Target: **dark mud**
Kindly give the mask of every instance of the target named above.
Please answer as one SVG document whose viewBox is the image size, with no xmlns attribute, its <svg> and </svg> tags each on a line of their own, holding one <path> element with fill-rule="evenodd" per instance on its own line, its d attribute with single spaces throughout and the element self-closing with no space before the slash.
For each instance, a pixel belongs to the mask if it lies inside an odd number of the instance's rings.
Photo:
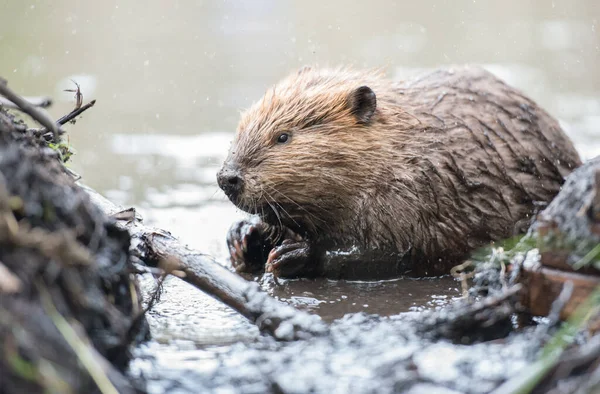
<svg viewBox="0 0 600 394">
<path fill-rule="evenodd" d="M 67 173 L 56 150 L 51 149 L 52 137 L 41 131 L 27 128 L 25 124 L 0 108 L 0 392 L 94 392 L 115 389 L 121 392 L 136 392 L 122 373 L 130 358 L 129 345 L 144 336 L 146 324 L 141 313 L 140 299 L 129 256 L 129 235 L 116 227 L 114 222 L 95 206 Z"/>
<path fill-rule="evenodd" d="M 281 343 L 262 336 L 255 342 L 199 349 L 181 344 L 161 345 L 154 343 L 140 347 L 132 367 L 135 374 L 148 380 L 149 392 L 201 392 L 219 389 L 233 393 L 307 393 L 343 393 L 430 392 L 434 389 L 444 392 L 486 393 L 518 372 L 536 357 L 539 341 L 533 328 L 507 338 L 468 346 L 452 344 L 448 341 L 434 341 L 423 338 L 419 313 L 386 318 L 358 313 L 333 322 L 330 335 L 299 342 Z"/>
</svg>

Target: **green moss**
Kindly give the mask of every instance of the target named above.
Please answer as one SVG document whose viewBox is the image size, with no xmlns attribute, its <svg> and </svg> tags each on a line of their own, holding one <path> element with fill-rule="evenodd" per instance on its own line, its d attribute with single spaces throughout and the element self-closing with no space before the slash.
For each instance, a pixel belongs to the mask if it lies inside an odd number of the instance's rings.
<svg viewBox="0 0 600 394">
<path fill-rule="evenodd" d="M 566 237 L 561 233 L 557 231 L 551 231 L 543 236 L 537 236 L 536 238 L 540 252 L 563 252 L 569 255 L 568 262 L 575 270 L 585 267 L 593 267 L 600 270 L 600 243 L 594 240 L 588 239 L 573 239 Z"/>
<path fill-rule="evenodd" d="M 600 270 L 600 245 L 597 241 L 586 239 L 582 240 L 576 239 L 568 239 L 557 231 L 551 231 L 547 234 L 542 236 L 537 233 L 529 235 L 514 237 L 477 250 L 472 254 L 471 259 L 476 263 L 497 263 L 499 267 L 501 263 L 509 264 L 515 256 L 529 251 L 534 249 L 538 249 L 540 253 L 548 252 L 563 253 L 568 256 L 567 262 L 576 270 L 586 267 L 593 267 Z"/>
<path fill-rule="evenodd" d="M 53 143 L 49 143 L 48 146 L 52 149 L 56 151 L 59 155 L 62 162 L 65 163 L 70 159 L 72 155 L 76 153 L 74 149 L 67 142 L 63 141 L 62 141 L 57 144 Z"/>
<path fill-rule="evenodd" d="M 539 247 L 535 238 L 528 236 L 517 236 L 498 242 L 493 245 L 481 248 L 476 251 L 471 255 L 471 259 L 476 263 L 492 263 L 498 267 L 503 263 L 507 266 L 518 254 L 522 254 Z"/>
<path fill-rule="evenodd" d="M 7 352 L 6 356 L 6 360 L 8 364 L 15 374 L 28 381 L 37 382 L 39 375 L 37 368 L 31 363 L 21 357 L 17 352 L 13 352 L 9 353 Z"/>
</svg>

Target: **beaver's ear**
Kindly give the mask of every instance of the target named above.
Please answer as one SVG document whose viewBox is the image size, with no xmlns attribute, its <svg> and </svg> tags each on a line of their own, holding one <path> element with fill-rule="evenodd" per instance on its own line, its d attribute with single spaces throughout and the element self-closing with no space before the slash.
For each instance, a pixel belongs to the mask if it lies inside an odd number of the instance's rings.
<svg viewBox="0 0 600 394">
<path fill-rule="evenodd" d="M 364 124 L 369 123 L 376 109 L 376 95 L 368 86 L 361 86 L 350 93 L 348 100 L 348 104 L 352 114 L 356 117 L 358 122 Z"/>
</svg>

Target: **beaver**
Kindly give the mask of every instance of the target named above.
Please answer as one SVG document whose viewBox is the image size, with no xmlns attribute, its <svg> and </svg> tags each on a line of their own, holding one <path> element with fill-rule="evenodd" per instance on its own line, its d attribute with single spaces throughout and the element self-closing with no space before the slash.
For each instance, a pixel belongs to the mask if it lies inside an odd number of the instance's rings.
<svg viewBox="0 0 600 394">
<path fill-rule="evenodd" d="M 537 208 L 548 202 L 557 194 L 566 175 L 581 163 L 578 153 L 555 119 L 519 91 L 478 66 L 445 67 L 409 80 L 391 82 L 379 71 L 306 67 L 279 82 L 243 114 L 227 157 L 217 176 L 219 186 L 237 207 L 256 216 L 233 225 L 227 237 L 232 262 L 237 272 L 255 272 L 263 269 L 281 277 L 325 276 L 330 278 L 375 279 L 404 275 L 426 276 L 442 274 L 468 257 L 472 251 L 491 242 L 514 236 L 524 229 Z"/>
</svg>

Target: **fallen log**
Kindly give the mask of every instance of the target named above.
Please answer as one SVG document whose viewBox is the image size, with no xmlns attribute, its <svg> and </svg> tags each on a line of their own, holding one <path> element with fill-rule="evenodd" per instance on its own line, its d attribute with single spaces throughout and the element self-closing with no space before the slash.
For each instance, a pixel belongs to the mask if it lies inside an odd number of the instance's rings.
<svg viewBox="0 0 600 394">
<path fill-rule="evenodd" d="M 108 214 L 118 219 L 120 227 L 129 231 L 132 238 L 132 253 L 148 266 L 161 268 L 166 272 L 176 272 L 178 277 L 235 310 L 257 325 L 260 330 L 282 340 L 304 339 L 314 335 L 321 335 L 327 333 L 327 327 L 318 316 L 306 313 L 278 301 L 261 291 L 259 285 L 255 282 L 248 281 L 219 264 L 209 256 L 188 248 L 165 230 L 145 226 L 133 209 L 124 210 L 85 185 L 80 186 L 88 193 L 95 204 Z"/>
<path fill-rule="evenodd" d="M 528 284 L 528 292 L 525 297 L 524 304 L 529 313 L 535 316 L 547 316 L 550 311 L 552 304 L 558 297 L 566 283 L 571 282 L 573 285 L 573 291 L 560 313 L 560 318 L 564 320 L 568 319 L 580 304 L 587 299 L 600 284 L 600 277 L 595 275 L 587 275 L 579 273 L 559 270 L 550 268 L 546 268 L 541 264 L 526 268 L 523 272 L 523 281 Z"/>
<path fill-rule="evenodd" d="M 600 284 L 600 198 L 600 156 L 585 163 L 568 177 L 560 193 L 538 216 L 530 231 L 529 237 L 533 238 L 539 249 L 540 255 L 539 261 L 525 266 L 522 272 L 522 281 L 528 291 L 524 295 L 522 302 L 534 316 L 546 316 L 549 312 L 552 304 L 560 293 L 565 283 L 572 282 L 575 288 L 561 311 L 560 319 L 567 320 L 582 302 L 589 297 Z"/>
</svg>

